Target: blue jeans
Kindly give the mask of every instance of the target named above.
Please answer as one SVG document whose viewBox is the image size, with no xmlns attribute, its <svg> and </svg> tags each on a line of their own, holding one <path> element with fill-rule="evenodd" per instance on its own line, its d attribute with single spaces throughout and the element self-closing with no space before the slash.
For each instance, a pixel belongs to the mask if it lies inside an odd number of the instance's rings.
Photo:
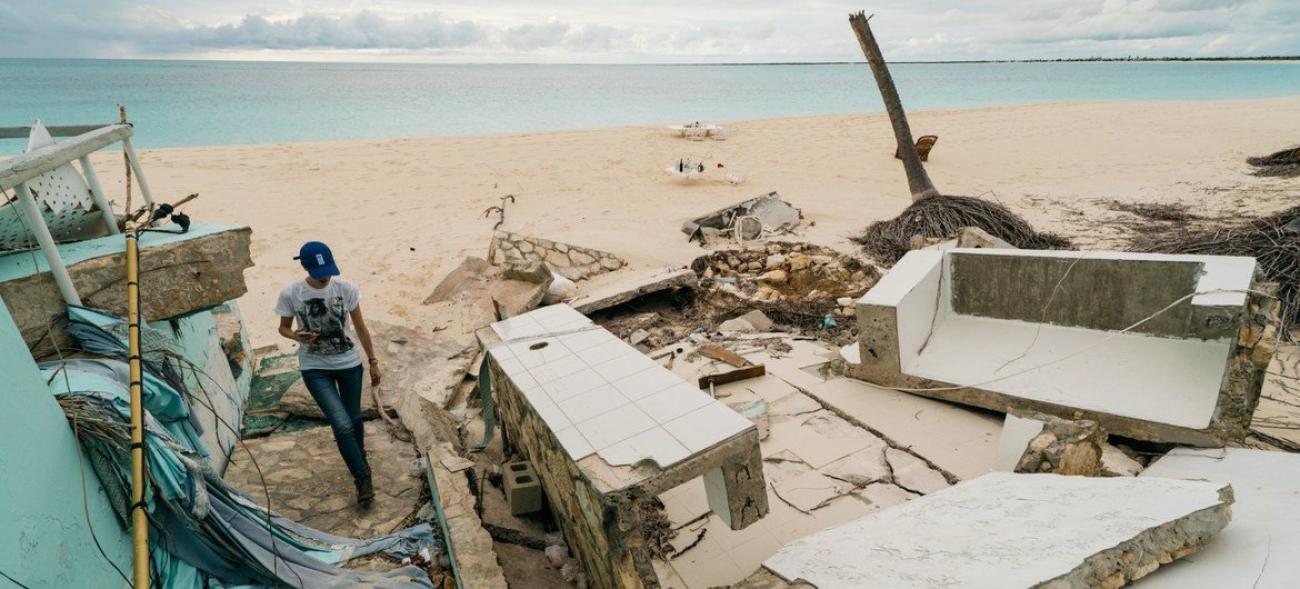
<svg viewBox="0 0 1300 589">
<path fill-rule="evenodd" d="M 310 369 L 301 371 L 304 383 L 315 401 L 320 407 L 331 427 L 341 455 L 354 479 L 361 481 L 370 478 L 370 471 L 364 448 L 364 428 L 360 404 L 363 387 L 364 368 L 360 364 L 351 368 L 335 370 Z"/>
</svg>

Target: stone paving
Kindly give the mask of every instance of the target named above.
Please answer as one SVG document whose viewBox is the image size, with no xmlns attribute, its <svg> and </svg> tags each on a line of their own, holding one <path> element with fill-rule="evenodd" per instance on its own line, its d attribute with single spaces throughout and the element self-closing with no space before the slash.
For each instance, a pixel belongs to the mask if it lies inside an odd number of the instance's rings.
<svg viewBox="0 0 1300 589">
<path fill-rule="evenodd" d="M 269 491 L 271 508 L 287 518 L 328 533 L 346 537 L 367 538 L 393 531 L 418 509 L 425 486 L 424 478 L 414 446 L 392 437 L 383 421 L 367 421 L 366 426 L 366 446 L 376 491 L 375 501 L 367 508 L 356 505 L 353 481 L 337 449 L 330 428 L 321 427 L 244 441 L 266 480 L 265 490 L 253 462 L 243 447 L 237 447 L 225 477 L 228 482 L 260 503 L 265 503 Z"/>
</svg>

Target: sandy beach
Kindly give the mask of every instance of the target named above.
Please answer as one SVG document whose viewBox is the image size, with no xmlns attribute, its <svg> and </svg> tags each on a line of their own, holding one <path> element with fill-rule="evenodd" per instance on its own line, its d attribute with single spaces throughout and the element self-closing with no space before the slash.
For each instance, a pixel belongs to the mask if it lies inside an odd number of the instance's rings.
<svg viewBox="0 0 1300 589">
<path fill-rule="evenodd" d="M 807 221 L 800 238 L 852 252 L 848 238 L 873 221 L 895 216 L 910 200 L 886 115 L 866 114 L 727 122 L 726 141 L 689 142 L 657 126 L 504 135 L 161 149 L 141 152 L 155 197 L 168 202 L 195 191 L 202 196 L 188 208 L 195 220 L 248 224 L 253 228 L 256 266 L 247 273 L 250 292 L 239 301 L 256 346 L 278 342 L 272 309 L 279 287 L 301 275 L 293 256 L 303 240 L 318 239 L 333 244 L 345 277 L 360 284 L 368 316 L 390 322 L 420 322 L 420 304 L 441 277 L 468 255 L 484 256 L 495 220 L 481 217 L 506 192 L 519 196 L 507 209 L 505 229 L 612 251 L 628 260 L 633 269 L 686 264 L 703 251 L 678 230 L 683 220 L 773 190 L 802 209 Z M 1072 103 L 909 113 L 914 135 L 935 134 L 941 137 L 926 167 L 941 192 L 999 199 L 1041 228 L 1066 234 L 1083 247 L 1116 247 L 1120 233 L 1105 222 L 1122 214 L 1107 210 L 1104 201 L 1183 202 L 1208 215 L 1270 212 L 1300 199 L 1300 184 L 1293 179 L 1253 177 L 1243 159 L 1293 145 L 1300 136 L 1300 96 L 1279 98 L 1208 102 Z M 720 181 L 680 182 L 662 170 L 682 156 L 720 163 L 745 175 L 739 186 Z M 96 167 L 118 206 L 122 205 L 121 158 L 115 151 L 97 154 Z"/>
</svg>

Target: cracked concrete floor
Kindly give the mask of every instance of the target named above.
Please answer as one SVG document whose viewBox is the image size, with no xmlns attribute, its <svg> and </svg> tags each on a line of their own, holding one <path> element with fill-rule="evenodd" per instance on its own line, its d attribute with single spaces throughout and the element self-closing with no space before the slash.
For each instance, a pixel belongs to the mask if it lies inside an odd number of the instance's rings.
<svg viewBox="0 0 1300 589">
<path fill-rule="evenodd" d="M 365 428 L 366 445 L 377 497 L 370 507 L 362 508 L 356 504 L 353 481 L 338 451 L 329 426 L 244 441 L 249 451 L 237 446 L 225 476 L 226 480 L 259 503 L 265 503 L 269 491 L 271 508 L 287 518 L 331 534 L 355 538 L 366 538 L 391 532 L 406 521 L 419 507 L 425 484 L 414 446 L 393 437 L 382 421 L 368 421 Z M 251 452 L 266 481 L 265 491 L 257 469 L 249 458 Z"/>
</svg>

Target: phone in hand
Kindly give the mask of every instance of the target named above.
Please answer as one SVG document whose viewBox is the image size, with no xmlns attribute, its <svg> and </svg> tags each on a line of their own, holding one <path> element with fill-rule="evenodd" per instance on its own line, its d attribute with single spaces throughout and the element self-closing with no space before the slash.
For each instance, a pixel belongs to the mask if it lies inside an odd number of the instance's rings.
<svg viewBox="0 0 1300 589">
<path fill-rule="evenodd" d="M 300 330 L 294 333 L 299 337 L 299 341 L 306 343 L 313 341 L 318 337 L 319 337 L 319 333 L 311 331 Z"/>
</svg>

